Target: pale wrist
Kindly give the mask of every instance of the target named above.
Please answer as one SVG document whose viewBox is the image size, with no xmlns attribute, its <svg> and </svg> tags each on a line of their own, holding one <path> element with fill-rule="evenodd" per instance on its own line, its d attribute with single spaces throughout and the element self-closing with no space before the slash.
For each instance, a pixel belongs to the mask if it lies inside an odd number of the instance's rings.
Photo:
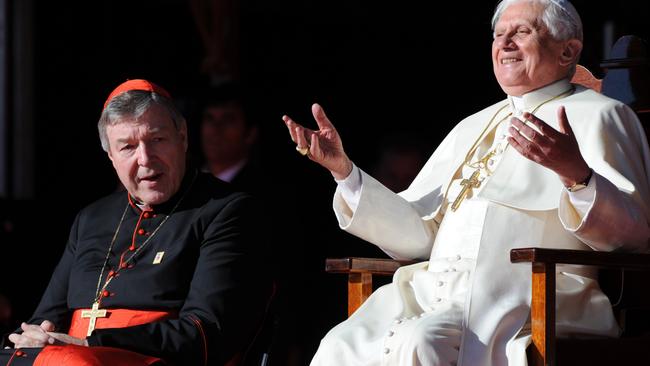
<svg viewBox="0 0 650 366">
<path fill-rule="evenodd" d="M 349 176 L 352 171 L 353 167 L 352 161 L 346 158 L 346 161 L 342 169 L 336 171 L 332 170 L 331 173 L 337 181 L 338 180 L 343 180 Z"/>
<path fill-rule="evenodd" d="M 565 186 L 569 192 L 574 192 L 584 188 L 588 186 L 589 182 L 592 178 L 593 172 L 590 168 L 587 174 L 582 178 L 575 180 L 567 180 L 563 182 Z"/>
<path fill-rule="evenodd" d="M 592 169 L 585 163 L 583 167 L 579 169 L 575 170 L 569 175 L 564 176 L 560 176 L 560 179 L 565 187 L 570 187 L 588 180 L 592 174 Z"/>
</svg>

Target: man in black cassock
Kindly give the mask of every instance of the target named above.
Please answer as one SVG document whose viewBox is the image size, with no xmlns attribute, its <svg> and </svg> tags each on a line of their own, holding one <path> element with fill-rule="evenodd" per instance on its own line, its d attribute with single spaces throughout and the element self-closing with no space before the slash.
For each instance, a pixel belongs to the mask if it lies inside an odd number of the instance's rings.
<svg viewBox="0 0 650 366">
<path fill-rule="evenodd" d="M 114 364 L 147 365 L 160 363 L 190 365 L 218 365 L 245 357 L 247 348 L 261 324 L 272 288 L 271 277 L 266 274 L 258 208 L 251 196 L 235 191 L 226 183 L 186 165 L 187 135 L 186 123 L 166 91 L 153 83 L 137 79 L 120 84 L 108 97 L 98 125 L 101 141 L 126 191 L 114 193 L 84 208 L 75 219 L 67 245 L 33 317 L 5 339 L 4 345 L 15 347 L 1 351 L 0 365 L 51 365 L 66 364 L 103 365 Z"/>
</svg>

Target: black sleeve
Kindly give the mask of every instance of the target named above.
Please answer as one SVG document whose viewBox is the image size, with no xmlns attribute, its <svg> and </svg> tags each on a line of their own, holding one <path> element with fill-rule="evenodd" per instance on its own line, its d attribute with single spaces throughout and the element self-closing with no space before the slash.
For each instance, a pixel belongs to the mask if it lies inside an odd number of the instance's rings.
<svg viewBox="0 0 650 366">
<path fill-rule="evenodd" d="M 223 364 L 246 346 L 261 323 L 267 304 L 271 286 L 271 278 L 262 267 L 264 262 L 261 253 L 261 230 L 257 229 L 259 211 L 250 196 L 239 195 L 221 210 L 207 227 L 187 297 L 177 319 L 118 329 L 98 329 L 87 339 L 90 345 L 117 347 L 159 357 L 178 365 L 194 365 Z"/>
<path fill-rule="evenodd" d="M 54 323 L 58 332 L 66 333 L 69 328 L 71 319 L 71 313 L 67 303 L 68 286 L 71 268 L 73 264 L 74 257 L 77 241 L 77 233 L 80 217 L 80 213 L 76 218 L 70 232 L 69 238 L 63 254 L 53 273 L 49 283 L 34 313 L 28 322 L 30 324 L 40 324 L 43 320 L 48 320 Z"/>
<path fill-rule="evenodd" d="M 64 252 L 56 267 L 48 285 L 33 315 L 27 322 L 29 324 L 41 324 L 45 319 L 54 323 L 57 331 L 67 333 L 71 319 L 71 313 L 67 305 L 67 293 L 70 271 L 74 257 L 74 253 L 76 246 L 79 216 L 78 214 L 71 229 L 68 241 Z M 0 349 L 12 343 L 7 338 L 9 334 L 5 334 L 0 339 Z M 22 329 L 19 326 L 13 333 L 22 333 Z"/>
</svg>

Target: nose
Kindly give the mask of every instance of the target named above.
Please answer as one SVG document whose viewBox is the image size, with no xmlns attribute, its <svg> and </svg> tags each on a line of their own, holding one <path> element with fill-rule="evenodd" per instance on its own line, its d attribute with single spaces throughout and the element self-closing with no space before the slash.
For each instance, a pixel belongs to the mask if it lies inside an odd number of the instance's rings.
<svg viewBox="0 0 650 366">
<path fill-rule="evenodd" d="M 511 50 L 515 48 L 515 45 L 512 39 L 511 34 L 507 33 L 494 37 L 494 44 L 496 48 L 507 50 Z"/>
<path fill-rule="evenodd" d="M 148 145 L 144 143 L 141 143 L 138 147 L 137 161 L 139 166 L 141 166 L 145 167 L 149 166 L 152 160 L 154 159 L 155 155 L 150 146 L 146 146 Z"/>
</svg>

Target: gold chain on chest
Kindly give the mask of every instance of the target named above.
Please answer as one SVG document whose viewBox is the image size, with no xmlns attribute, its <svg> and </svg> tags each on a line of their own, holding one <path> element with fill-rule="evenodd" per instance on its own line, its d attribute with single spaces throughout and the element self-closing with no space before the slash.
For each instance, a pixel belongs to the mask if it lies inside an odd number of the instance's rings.
<svg viewBox="0 0 650 366">
<path fill-rule="evenodd" d="M 460 183 L 463 187 L 454 201 L 451 206 L 452 212 L 456 210 L 469 193 L 474 189 L 480 187 L 483 180 L 480 177 L 482 170 L 485 170 L 488 176 L 493 173 L 488 167 L 489 160 L 496 155 L 504 152 L 510 144 L 508 144 L 499 152 L 499 145 L 489 150 L 484 156 L 480 157 L 472 164 L 471 160 L 483 140 L 506 119 L 512 115 L 512 111 L 493 125 L 493 123 L 497 117 L 508 105 L 508 103 L 498 109 L 489 121 L 469 150 L 461 166 L 456 171 L 456 175 L 460 170 L 461 178 L 463 165 L 475 169 L 469 179 L 462 179 Z M 533 114 L 544 105 L 552 101 L 571 95 L 575 90 L 573 84 L 569 89 L 542 102 L 535 107 L 529 113 Z M 447 202 L 447 198 L 448 192 L 454 180 L 449 183 L 446 189 L 443 202 Z"/>
</svg>

